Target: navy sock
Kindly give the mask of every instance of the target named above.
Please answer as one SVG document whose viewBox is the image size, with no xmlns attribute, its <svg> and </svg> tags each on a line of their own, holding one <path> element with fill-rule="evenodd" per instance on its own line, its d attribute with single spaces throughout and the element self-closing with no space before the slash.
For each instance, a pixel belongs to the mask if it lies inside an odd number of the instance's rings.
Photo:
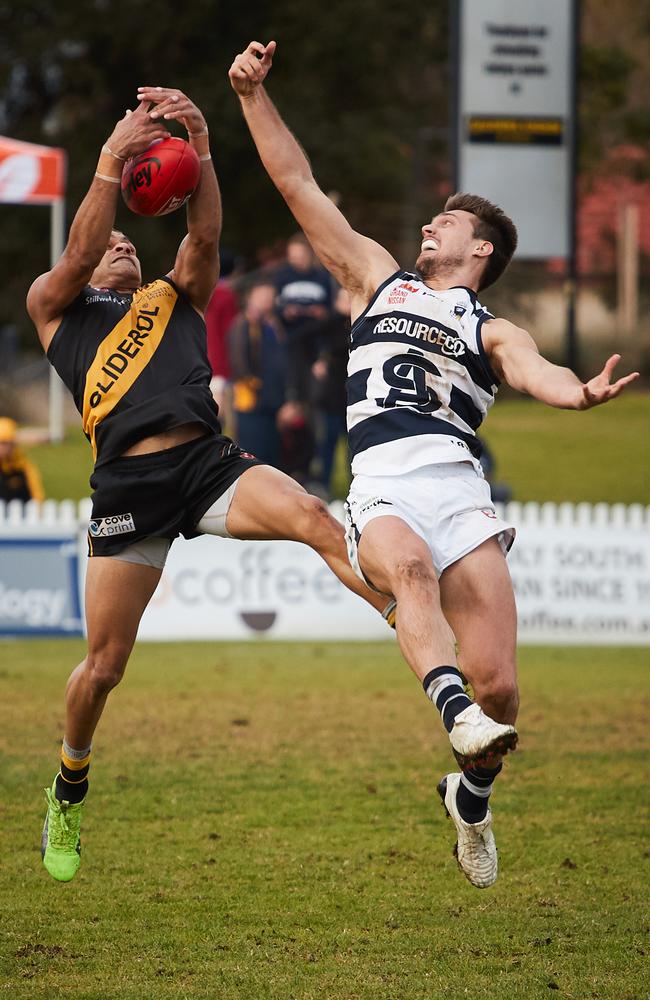
<svg viewBox="0 0 650 1000">
<path fill-rule="evenodd" d="M 456 667 L 448 666 L 440 666 L 430 671 L 425 677 L 422 682 L 425 693 L 438 709 L 447 732 L 451 732 L 457 715 L 473 704 L 471 700 L 463 690 L 463 676 Z"/>
<path fill-rule="evenodd" d="M 477 823 L 482 821 L 487 814 L 488 802 L 494 780 L 504 766 L 500 763 L 496 768 L 490 768 L 475 766 L 462 773 L 457 793 L 456 803 L 461 816 L 467 823 Z"/>
</svg>

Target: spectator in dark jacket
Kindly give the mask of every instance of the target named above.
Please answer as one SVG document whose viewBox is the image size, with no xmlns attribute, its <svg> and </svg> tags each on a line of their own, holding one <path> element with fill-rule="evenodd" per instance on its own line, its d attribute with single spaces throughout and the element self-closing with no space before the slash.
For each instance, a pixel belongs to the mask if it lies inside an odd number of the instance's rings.
<svg viewBox="0 0 650 1000">
<path fill-rule="evenodd" d="M 337 445 L 340 438 L 346 434 L 346 382 L 350 340 L 350 297 L 346 289 L 339 289 L 334 304 L 334 312 L 314 329 L 313 333 L 319 345 L 319 355 L 312 368 L 313 380 L 313 403 L 319 428 L 317 451 L 320 467 L 320 479 L 325 495 L 332 497 L 332 475 Z"/>
<path fill-rule="evenodd" d="M 278 294 L 277 308 L 286 333 L 289 352 L 288 393 L 290 400 L 306 404 L 309 400 L 311 366 L 316 357 L 315 347 L 312 339 L 301 336 L 302 329 L 316 320 L 325 319 L 331 312 L 331 280 L 325 270 L 316 262 L 312 249 L 303 234 L 299 233 L 290 239 L 287 245 L 287 260 L 277 271 L 274 278 Z"/>
<path fill-rule="evenodd" d="M 274 313 L 275 287 L 271 284 L 258 284 L 249 289 L 243 312 L 233 323 L 228 333 L 229 352 L 233 390 L 233 406 L 237 430 L 237 438 L 241 447 L 262 461 L 280 468 L 280 439 L 277 424 L 277 415 L 285 400 L 286 346 L 282 327 Z"/>
<path fill-rule="evenodd" d="M 314 440 L 311 422 L 311 368 L 317 356 L 317 345 L 313 337 L 304 335 L 316 322 L 325 319 L 331 312 L 331 280 L 326 272 L 317 262 L 310 246 L 303 233 L 298 233 L 290 239 L 287 245 L 287 261 L 276 270 L 274 278 L 278 295 L 277 309 L 287 336 L 288 361 L 287 378 L 287 407 L 282 411 L 281 418 L 283 445 L 283 469 L 304 485 L 310 485 L 310 467 L 314 452 Z"/>
</svg>

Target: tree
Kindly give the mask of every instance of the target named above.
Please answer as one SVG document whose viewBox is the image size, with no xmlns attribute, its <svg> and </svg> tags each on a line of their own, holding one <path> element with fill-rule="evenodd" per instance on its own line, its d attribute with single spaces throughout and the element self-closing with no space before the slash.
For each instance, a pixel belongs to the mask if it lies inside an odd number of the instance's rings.
<svg viewBox="0 0 650 1000">
<path fill-rule="evenodd" d="M 19 139 L 61 146 L 69 152 L 69 216 L 81 200 L 94 170 L 99 148 L 126 107 L 134 107 L 137 86 L 142 83 L 173 85 L 185 90 L 202 107 L 210 124 L 213 155 L 224 194 L 224 244 L 253 260 L 258 247 L 289 235 L 296 225 L 264 173 L 228 83 L 227 72 L 234 55 L 254 37 L 278 40 L 278 53 L 269 86 L 281 110 L 307 150 L 320 183 L 327 190 L 335 188 L 351 221 L 397 250 L 400 237 L 399 220 L 411 175 L 412 146 L 423 123 L 444 127 L 449 114 L 446 87 L 447 6 L 432 4 L 416 14 L 374 0 L 307 2 L 298 7 L 288 0 L 276 0 L 270 9 L 254 1 L 242 8 L 205 0 L 177 6 L 168 19 L 140 0 L 100 0 L 53 5 L 47 0 L 31 0 L 9 24 L 9 8 L 0 6 L 0 50 L 6 70 L 0 82 L 0 130 Z M 9 240 L 0 252 L 6 283 L 0 293 L 0 319 L 30 329 L 23 309 L 24 295 L 33 277 L 48 266 L 45 211 L 0 207 Z M 168 269 L 184 227 L 181 212 L 158 220 L 142 220 L 121 210 L 117 221 L 136 242 L 148 275 Z M 438 177 L 445 150 L 430 148 L 431 176 Z"/>
</svg>

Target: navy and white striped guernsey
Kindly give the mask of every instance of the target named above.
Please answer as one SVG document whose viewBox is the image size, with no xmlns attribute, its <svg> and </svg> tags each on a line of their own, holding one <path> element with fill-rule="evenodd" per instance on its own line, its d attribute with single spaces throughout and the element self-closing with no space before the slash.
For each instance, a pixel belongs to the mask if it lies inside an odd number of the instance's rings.
<svg viewBox="0 0 650 1000">
<path fill-rule="evenodd" d="M 386 280 L 377 290 L 369 304 L 352 326 L 347 385 L 347 420 L 353 474 L 396 475 L 429 464 L 469 461 L 482 473 L 479 461 L 481 449 L 475 433 L 495 399 L 499 383 L 493 372 L 481 341 L 482 323 L 493 316 L 479 304 L 473 291 L 459 286 L 440 291 L 431 289 L 416 275 L 401 270 Z"/>
</svg>

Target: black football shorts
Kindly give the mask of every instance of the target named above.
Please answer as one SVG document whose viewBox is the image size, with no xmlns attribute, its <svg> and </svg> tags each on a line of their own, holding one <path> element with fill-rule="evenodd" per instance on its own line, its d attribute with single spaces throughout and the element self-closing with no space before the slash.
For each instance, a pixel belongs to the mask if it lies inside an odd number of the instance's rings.
<svg viewBox="0 0 650 1000">
<path fill-rule="evenodd" d="M 249 468 L 262 464 L 253 456 L 243 451 L 228 437 L 211 434 L 160 452 L 118 458 L 95 470 L 90 479 L 92 493 L 92 512 L 88 533 L 89 556 L 110 556 L 150 536 L 174 539 L 181 533 L 186 539 L 199 536 L 196 526 L 208 509 Z"/>
</svg>

